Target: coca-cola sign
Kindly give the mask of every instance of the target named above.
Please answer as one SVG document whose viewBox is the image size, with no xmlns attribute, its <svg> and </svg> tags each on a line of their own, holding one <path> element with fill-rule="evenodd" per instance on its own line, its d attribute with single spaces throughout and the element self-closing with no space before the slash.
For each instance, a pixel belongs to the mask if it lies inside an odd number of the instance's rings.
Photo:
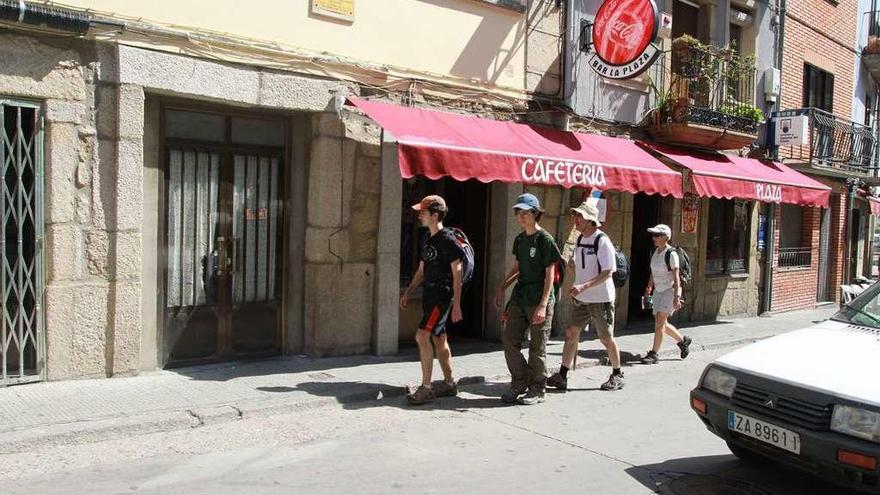
<svg viewBox="0 0 880 495">
<path fill-rule="evenodd" d="M 659 10 L 653 0 L 606 0 L 599 9 L 592 27 L 592 40 L 593 52 L 588 62 L 592 69 L 604 77 L 616 79 L 625 79 L 635 77 L 649 67 L 661 52 L 653 43 L 656 37 L 659 25 Z"/>
</svg>

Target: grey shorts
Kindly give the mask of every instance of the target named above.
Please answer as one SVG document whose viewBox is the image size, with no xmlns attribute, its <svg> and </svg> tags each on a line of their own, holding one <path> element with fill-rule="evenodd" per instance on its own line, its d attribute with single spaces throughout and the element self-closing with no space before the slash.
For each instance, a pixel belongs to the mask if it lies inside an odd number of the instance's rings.
<svg viewBox="0 0 880 495">
<path fill-rule="evenodd" d="M 662 292 L 656 292 L 653 296 L 653 314 L 664 313 L 670 316 L 674 314 L 674 296 L 675 292 L 673 288 Z"/>
<path fill-rule="evenodd" d="M 614 336 L 614 303 L 609 302 L 601 303 L 584 303 L 574 299 L 569 326 L 574 326 L 586 330 L 588 326 L 594 328 L 599 336 L 605 338 Z"/>
</svg>

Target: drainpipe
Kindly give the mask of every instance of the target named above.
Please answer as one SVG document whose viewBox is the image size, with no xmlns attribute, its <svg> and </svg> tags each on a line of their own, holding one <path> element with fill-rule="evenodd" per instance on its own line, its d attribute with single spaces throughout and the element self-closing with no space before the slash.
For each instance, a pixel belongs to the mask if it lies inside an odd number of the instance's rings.
<svg viewBox="0 0 880 495">
<path fill-rule="evenodd" d="M 762 274 L 764 290 L 762 296 L 762 308 L 765 314 L 772 311 L 772 299 L 773 277 L 776 243 L 776 210 L 778 206 L 774 203 L 769 203 L 767 210 L 767 214 L 765 242 L 764 268 Z M 782 82 L 783 55 L 785 30 L 786 0 L 778 0 L 777 14 L 779 19 L 776 36 L 776 48 L 774 59 L 774 66 L 780 70 L 780 87 Z M 774 146 L 771 153 L 771 157 L 774 161 L 779 159 L 779 146 Z M 780 103 L 771 103 L 768 109 L 772 112 Z M 777 99 L 781 99 L 781 94 Z"/>
<path fill-rule="evenodd" d="M 82 35 L 87 33 L 92 23 L 91 16 L 80 11 L 70 9 L 25 2 L 24 0 L 0 0 L 0 21 L 3 21 L 37 27 L 42 27 L 56 30 L 76 33 Z"/>
</svg>

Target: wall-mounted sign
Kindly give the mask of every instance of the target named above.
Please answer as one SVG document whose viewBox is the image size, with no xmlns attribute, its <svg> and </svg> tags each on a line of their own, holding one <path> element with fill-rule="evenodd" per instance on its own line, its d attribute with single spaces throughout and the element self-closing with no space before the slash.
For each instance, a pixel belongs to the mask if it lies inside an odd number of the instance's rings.
<svg viewBox="0 0 880 495">
<path fill-rule="evenodd" d="M 588 61 L 591 68 L 603 77 L 615 79 L 626 79 L 635 77 L 648 68 L 656 60 L 661 50 L 653 43 L 657 35 L 660 24 L 659 10 L 653 0 L 605 0 L 597 12 L 591 34 L 593 51 Z"/>
<path fill-rule="evenodd" d="M 697 232 L 697 225 L 700 207 L 700 196 L 689 192 L 684 194 L 681 222 L 681 232 L 685 234 L 693 234 Z"/>
<path fill-rule="evenodd" d="M 806 144 L 809 136 L 809 117 L 805 115 L 801 116 L 788 116 L 775 118 L 775 144 L 779 146 L 797 146 Z"/>
<path fill-rule="evenodd" d="M 347 21 L 354 21 L 354 0 L 312 0 L 311 5 L 312 13 Z"/>
</svg>

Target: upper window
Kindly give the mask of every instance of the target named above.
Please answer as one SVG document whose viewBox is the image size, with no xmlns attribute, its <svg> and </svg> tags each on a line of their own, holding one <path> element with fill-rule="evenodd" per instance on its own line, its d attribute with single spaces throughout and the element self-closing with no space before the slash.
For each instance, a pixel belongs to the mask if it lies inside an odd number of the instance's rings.
<svg viewBox="0 0 880 495">
<path fill-rule="evenodd" d="M 814 107 L 832 113 L 833 109 L 834 75 L 809 64 L 804 64 L 803 92 L 803 107 Z"/>
</svg>

